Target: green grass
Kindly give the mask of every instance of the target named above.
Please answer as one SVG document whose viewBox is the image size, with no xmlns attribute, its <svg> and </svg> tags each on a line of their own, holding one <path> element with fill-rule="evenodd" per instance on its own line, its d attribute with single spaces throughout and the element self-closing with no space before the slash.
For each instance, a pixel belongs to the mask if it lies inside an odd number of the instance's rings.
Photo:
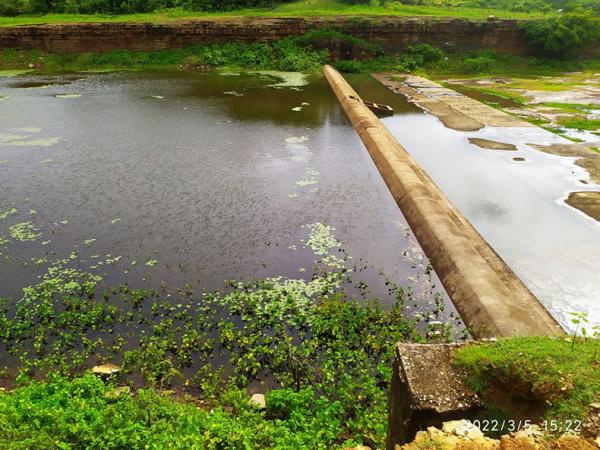
<svg viewBox="0 0 600 450">
<path fill-rule="evenodd" d="M 541 13 L 525 13 L 479 8 L 447 7 L 414 6 L 391 2 L 387 7 L 362 5 L 349 5 L 342 3 L 338 0 L 302 0 L 289 3 L 281 4 L 272 9 L 266 8 L 257 8 L 237 10 L 228 12 L 194 12 L 179 10 L 142 14 L 116 15 L 81 15 L 53 14 L 36 16 L 0 17 L 0 26 L 6 26 L 51 23 L 95 22 L 160 22 L 195 19 L 213 19 L 243 17 L 308 17 L 331 16 L 412 16 L 437 17 L 459 17 L 473 19 L 487 19 L 490 14 L 500 18 L 530 19 L 544 17 Z"/>
<path fill-rule="evenodd" d="M 600 119 L 588 119 L 583 116 L 572 116 L 574 117 L 564 118 L 559 120 L 560 125 L 564 127 L 579 130 L 600 131 Z"/>
<path fill-rule="evenodd" d="M 600 385 L 600 343 L 591 339 L 586 342 L 579 340 L 572 351 L 571 338 L 560 338 L 528 337 L 526 338 L 502 339 L 498 341 L 471 345 L 458 351 L 455 357 L 455 364 L 460 368 L 465 370 L 467 383 L 476 391 L 485 394 L 486 388 L 500 380 L 511 380 L 507 390 L 521 381 L 532 388 L 531 396 L 547 401 L 547 419 L 566 420 L 582 419 L 590 404 L 599 401 Z"/>
</svg>

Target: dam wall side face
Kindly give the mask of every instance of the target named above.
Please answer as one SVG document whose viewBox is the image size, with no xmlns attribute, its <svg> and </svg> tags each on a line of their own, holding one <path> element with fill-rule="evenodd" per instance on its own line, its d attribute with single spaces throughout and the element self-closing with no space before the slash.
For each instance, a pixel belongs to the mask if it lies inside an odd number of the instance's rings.
<svg viewBox="0 0 600 450">
<path fill-rule="evenodd" d="M 504 20 L 475 21 L 455 18 L 442 19 L 395 17 L 332 17 L 328 18 L 270 18 L 197 20 L 181 22 L 153 23 L 79 23 L 0 27 L 0 49 L 12 48 L 41 50 L 55 53 L 102 52 L 117 50 L 147 51 L 176 48 L 197 44 L 238 41 L 255 42 L 271 42 L 289 36 L 300 35 L 312 29 L 329 28 L 381 45 L 386 52 L 394 54 L 400 53 L 409 45 L 420 43 L 429 43 L 448 50 L 489 48 L 515 54 L 531 54 L 532 50 L 517 20 Z M 336 42 L 329 42 L 334 48 Z"/>
</svg>

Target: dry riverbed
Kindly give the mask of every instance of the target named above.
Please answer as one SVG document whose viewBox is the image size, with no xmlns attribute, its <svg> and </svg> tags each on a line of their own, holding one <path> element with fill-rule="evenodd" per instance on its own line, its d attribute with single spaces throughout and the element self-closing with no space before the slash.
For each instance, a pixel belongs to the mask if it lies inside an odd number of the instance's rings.
<svg viewBox="0 0 600 450">
<path fill-rule="evenodd" d="M 417 76 L 385 73 L 372 75 L 394 92 L 405 96 L 422 109 L 439 118 L 446 127 L 463 132 L 477 131 L 486 127 L 513 128 L 541 127 L 567 138 L 561 143 L 549 143 L 531 142 L 526 144 L 531 148 L 556 155 L 575 158 L 575 163 L 589 173 L 589 179 L 579 181 L 585 185 L 600 184 L 600 74 L 573 73 L 560 78 L 543 77 L 539 79 L 479 78 L 440 80 L 440 83 Z M 600 222 L 600 192 L 579 191 L 566 194 L 565 203 Z M 506 151 L 517 150 L 513 143 L 477 138 L 469 138 L 469 142 L 484 149 Z M 522 162 L 523 158 L 516 157 L 514 162 Z M 507 141 L 511 133 L 507 131 Z"/>
</svg>

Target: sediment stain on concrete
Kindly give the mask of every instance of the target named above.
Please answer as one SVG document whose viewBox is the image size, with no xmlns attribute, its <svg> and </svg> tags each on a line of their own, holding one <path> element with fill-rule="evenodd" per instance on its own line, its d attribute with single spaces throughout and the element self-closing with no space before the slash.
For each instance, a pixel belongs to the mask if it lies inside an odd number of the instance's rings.
<svg viewBox="0 0 600 450">
<path fill-rule="evenodd" d="M 446 127 L 460 131 L 477 131 L 486 126 L 499 127 L 532 127 L 533 125 L 492 107 L 447 88 L 433 81 L 418 76 L 403 74 L 376 73 L 372 76 L 395 93 L 402 94 L 422 109 L 439 118 Z"/>
<path fill-rule="evenodd" d="M 425 78 L 404 74 L 376 73 L 372 76 L 394 92 L 405 96 L 412 102 L 427 112 L 439 118 L 446 127 L 459 131 L 478 131 L 486 126 L 495 127 L 511 127 L 522 128 L 536 126 L 530 123 L 480 102 Z M 600 184 L 600 153 L 593 151 L 592 147 L 598 147 L 600 142 L 585 142 L 544 145 L 533 143 L 526 144 L 536 150 L 557 155 L 577 158 L 575 163 L 589 173 L 591 181 L 596 184 Z M 573 207 L 598 220 L 597 212 L 600 208 L 600 195 L 582 195 L 578 193 L 574 193 L 566 203 Z M 469 138 L 470 142 L 483 148 L 499 150 L 517 150 L 516 146 L 506 143 L 502 143 L 479 138 Z M 515 161 L 523 162 L 523 159 L 514 158 Z"/>
<path fill-rule="evenodd" d="M 486 149 L 494 150 L 515 151 L 517 150 L 517 147 L 513 144 L 501 142 L 480 138 L 474 138 L 472 137 L 468 139 L 470 143 L 474 144 L 481 148 Z"/>
<path fill-rule="evenodd" d="M 441 191 L 372 112 L 365 106 L 359 96 L 336 70 L 329 66 L 325 66 L 325 74 L 349 119 L 364 143 L 387 185 L 455 305 L 472 334 L 477 337 L 530 335 L 559 335 L 563 332 L 557 322 L 515 274 Z"/>
<path fill-rule="evenodd" d="M 582 192 L 571 192 L 565 202 L 569 205 L 583 212 L 590 217 L 600 222 L 600 192 L 592 191 L 584 191 Z"/>
</svg>

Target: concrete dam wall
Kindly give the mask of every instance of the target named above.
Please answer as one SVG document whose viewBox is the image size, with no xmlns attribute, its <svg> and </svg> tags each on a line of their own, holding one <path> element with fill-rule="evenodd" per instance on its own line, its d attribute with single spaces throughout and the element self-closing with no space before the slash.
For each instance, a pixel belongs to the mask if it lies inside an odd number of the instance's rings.
<svg viewBox="0 0 600 450">
<path fill-rule="evenodd" d="M 112 50 L 148 51 L 175 48 L 198 44 L 238 41 L 255 42 L 270 42 L 289 36 L 300 35 L 317 28 L 330 28 L 381 45 L 386 52 L 393 54 L 402 52 L 408 45 L 419 43 L 429 43 L 448 50 L 489 48 L 515 54 L 528 54 L 533 52 L 517 20 L 494 20 L 478 21 L 454 18 L 374 17 L 330 17 L 326 18 L 287 18 L 207 19 L 190 21 L 155 23 L 79 23 L 0 27 L 0 49 L 12 48 L 41 50 L 56 53 L 93 52 L 104 52 Z M 333 56 L 360 57 L 337 41 L 323 43 L 332 50 Z"/>
</svg>

